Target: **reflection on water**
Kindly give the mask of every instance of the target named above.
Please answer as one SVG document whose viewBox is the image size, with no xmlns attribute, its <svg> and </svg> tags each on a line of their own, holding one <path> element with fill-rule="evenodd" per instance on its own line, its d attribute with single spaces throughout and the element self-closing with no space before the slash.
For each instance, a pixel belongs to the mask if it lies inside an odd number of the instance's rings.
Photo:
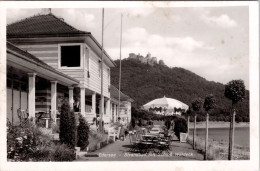
<svg viewBox="0 0 260 171">
<path fill-rule="evenodd" d="M 243 146 L 249 146 L 250 144 L 250 134 L 249 127 L 240 127 L 242 128 L 237 127 L 236 129 L 235 127 L 235 133 L 234 137 L 235 137 L 234 143 Z M 229 128 L 209 128 L 209 138 L 218 141 L 227 141 L 228 143 L 229 135 Z M 197 136 L 204 138 L 205 138 L 205 128 L 197 128 L 196 131 Z M 193 129 L 190 129 L 190 135 L 193 135 Z"/>
</svg>

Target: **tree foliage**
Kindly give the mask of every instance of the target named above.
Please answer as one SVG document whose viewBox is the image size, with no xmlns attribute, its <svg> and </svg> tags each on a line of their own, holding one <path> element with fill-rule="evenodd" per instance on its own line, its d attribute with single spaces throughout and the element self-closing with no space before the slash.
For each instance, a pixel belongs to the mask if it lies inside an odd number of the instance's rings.
<svg viewBox="0 0 260 171">
<path fill-rule="evenodd" d="M 81 150 L 87 149 L 85 148 L 87 147 L 89 143 L 88 139 L 89 135 L 89 126 L 88 124 L 81 114 L 79 116 L 79 124 L 77 130 L 77 138 L 78 138 L 77 142 L 77 146 L 81 148 Z"/>
<path fill-rule="evenodd" d="M 228 82 L 225 87 L 225 97 L 226 97 L 231 100 L 233 104 L 237 104 L 238 102 L 243 100 L 245 97 L 245 88 L 244 81 L 242 80 L 233 80 L 229 82 Z"/>
<path fill-rule="evenodd" d="M 175 119 L 174 130 L 175 134 L 179 139 L 180 137 L 180 133 L 187 133 L 187 128 L 188 130 L 187 126 L 187 122 L 186 120 L 182 118 L 177 118 L 179 119 Z"/>
<path fill-rule="evenodd" d="M 201 98 L 197 98 L 192 101 L 192 105 L 191 106 L 193 110 L 197 112 L 198 111 L 199 111 L 202 105 L 202 99 Z"/>
<path fill-rule="evenodd" d="M 135 123 L 136 125 L 135 121 L 136 123 L 135 118 L 131 118 L 131 124 L 132 128 L 135 128 Z"/>
<path fill-rule="evenodd" d="M 206 96 L 204 101 L 204 105 L 203 106 L 206 111 L 208 111 L 214 108 L 216 104 L 216 102 L 215 98 L 213 94 L 209 94 L 211 95 Z"/>
<path fill-rule="evenodd" d="M 210 93 L 214 94 L 217 103 L 215 107 L 211 112 L 210 120 L 215 121 L 228 121 L 229 115 L 230 101 L 224 96 L 225 86 L 223 84 L 211 81 L 208 81 L 192 72 L 189 71 L 182 68 L 174 67 L 171 68 L 165 65 L 159 65 L 155 64 L 154 66 L 143 64 L 135 60 L 125 59 L 122 62 L 122 74 L 121 91 L 131 97 L 134 101 L 132 104 L 133 107 L 138 108 L 143 105 L 154 99 L 163 97 L 164 96 L 177 99 L 183 102 L 188 105 L 191 104 L 193 99 L 199 97 L 205 97 Z M 247 89 L 245 92 L 245 97 L 243 101 L 237 104 L 236 108 L 237 112 L 237 117 L 239 114 L 244 122 L 249 121 L 249 92 Z M 118 81 L 119 75 L 118 70 L 119 64 L 119 60 L 116 60 L 117 67 L 111 68 L 111 83 L 116 86 L 118 85 Z M 204 113 L 197 112 L 197 120 L 204 120 Z M 145 117 L 149 117 L 145 113 Z"/>
<path fill-rule="evenodd" d="M 59 136 L 61 143 L 64 143 L 70 146 L 70 147 L 74 147 L 76 143 L 76 124 L 74 112 L 70 110 L 70 108 L 69 104 L 65 101 L 62 105 L 61 107 L 60 124 L 60 131 Z"/>
</svg>

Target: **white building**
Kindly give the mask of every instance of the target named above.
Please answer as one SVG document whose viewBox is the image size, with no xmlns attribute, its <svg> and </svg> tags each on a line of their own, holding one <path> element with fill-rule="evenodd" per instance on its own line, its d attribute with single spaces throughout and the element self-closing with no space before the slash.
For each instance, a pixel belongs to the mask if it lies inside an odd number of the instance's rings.
<svg viewBox="0 0 260 171">
<path fill-rule="evenodd" d="M 8 118 L 12 120 L 17 120 L 17 109 L 27 110 L 30 117 L 35 117 L 35 114 L 42 112 L 50 114 L 53 119 L 56 119 L 58 113 L 63 99 L 68 99 L 72 109 L 77 96 L 80 103 L 80 113 L 90 122 L 99 115 L 102 107 L 104 112 L 103 118 L 105 123 L 111 122 L 111 112 L 115 106 L 112 106 L 110 88 L 110 68 L 115 66 L 115 64 L 109 55 L 104 50 L 103 61 L 103 99 L 101 95 L 101 46 L 90 32 L 80 31 L 65 23 L 63 19 L 58 18 L 52 14 L 47 14 L 30 17 L 7 26 L 7 80 L 9 84 L 7 87 L 7 108 Z M 22 77 L 22 81 L 12 77 Z"/>
</svg>

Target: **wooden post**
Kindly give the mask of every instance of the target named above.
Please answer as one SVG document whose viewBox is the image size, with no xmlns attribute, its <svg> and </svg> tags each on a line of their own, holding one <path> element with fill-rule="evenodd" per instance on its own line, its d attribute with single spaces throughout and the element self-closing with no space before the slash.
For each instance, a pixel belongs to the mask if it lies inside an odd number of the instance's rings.
<svg viewBox="0 0 260 171">
<path fill-rule="evenodd" d="M 93 92 L 92 97 L 92 112 L 91 110 L 92 114 L 94 114 L 97 119 L 96 112 L 96 92 Z"/>
<path fill-rule="evenodd" d="M 101 102 L 100 100 L 101 104 L 101 107 L 99 111 L 100 113 L 99 129 L 99 130 L 102 134 L 103 132 L 103 123 L 102 125 L 103 121 L 104 107 L 104 102 L 103 87 L 103 46 L 104 30 L 104 7 L 102 10 L 102 38 L 101 53 Z"/>
<path fill-rule="evenodd" d="M 194 120 L 194 124 L 193 137 L 193 149 L 195 149 L 195 142 L 196 128 L 196 121 L 197 115 L 195 113 Z"/>
<path fill-rule="evenodd" d="M 206 127 L 205 140 L 205 151 L 204 160 L 207 160 L 207 156 L 208 144 L 208 125 L 209 115 L 207 112 L 206 117 Z"/>
<path fill-rule="evenodd" d="M 190 129 L 189 124 L 190 116 L 188 116 L 187 121 L 187 127 L 188 131 L 187 129 L 187 133 L 189 136 L 189 127 Z"/>
<path fill-rule="evenodd" d="M 83 117 L 85 117 L 85 88 L 83 84 L 80 88 L 80 110 L 81 108 L 80 112 Z"/>
<path fill-rule="evenodd" d="M 229 142 L 229 149 L 228 156 L 228 160 L 232 160 L 233 158 L 233 153 L 234 139 L 235 123 L 235 117 L 236 113 L 235 109 L 233 109 L 233 113 L 230 120 L 230 127 Z M 233 105 L 232 106 L 233 108 Z"/>
</svg>

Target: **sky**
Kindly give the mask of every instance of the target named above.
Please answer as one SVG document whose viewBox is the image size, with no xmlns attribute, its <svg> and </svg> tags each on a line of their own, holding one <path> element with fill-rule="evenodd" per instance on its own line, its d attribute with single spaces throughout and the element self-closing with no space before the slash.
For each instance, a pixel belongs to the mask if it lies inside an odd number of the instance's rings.
<svg viewBox="0 0 260 171">
<path fill-rule="evenodd" d="M 225 84 L 234 79 L 243 79 L 248 90 L 249 88 L 249 9 L 245 6 L 230 6 L 228 7 L 174 7 L 152 8 L 105 8 L 104 29 L 104 48 L 113 60 L 119 59 L 120 55 L 120 28 L 121 14 L 123 15 L 122 44 L 122 59 L 127 58 L 130 52 L 146 56 L 148 52 L 159 60 L 163 60 L 168 67 L 181 67 L 191 71 L 208 80 L 218 82 Z M 78 9 L 52 8 L 51 12 L 72 26 L 80 30 L 91 32 L 96 39 L 101 43 L 102 23 L 102 8 L 82 8 Z M 35 9 L 16 9 L 7 9 L 7 24 L 9 24 L 31 16 L 48 12 L 48 10 L 39 8 Z"/>
</svg>

